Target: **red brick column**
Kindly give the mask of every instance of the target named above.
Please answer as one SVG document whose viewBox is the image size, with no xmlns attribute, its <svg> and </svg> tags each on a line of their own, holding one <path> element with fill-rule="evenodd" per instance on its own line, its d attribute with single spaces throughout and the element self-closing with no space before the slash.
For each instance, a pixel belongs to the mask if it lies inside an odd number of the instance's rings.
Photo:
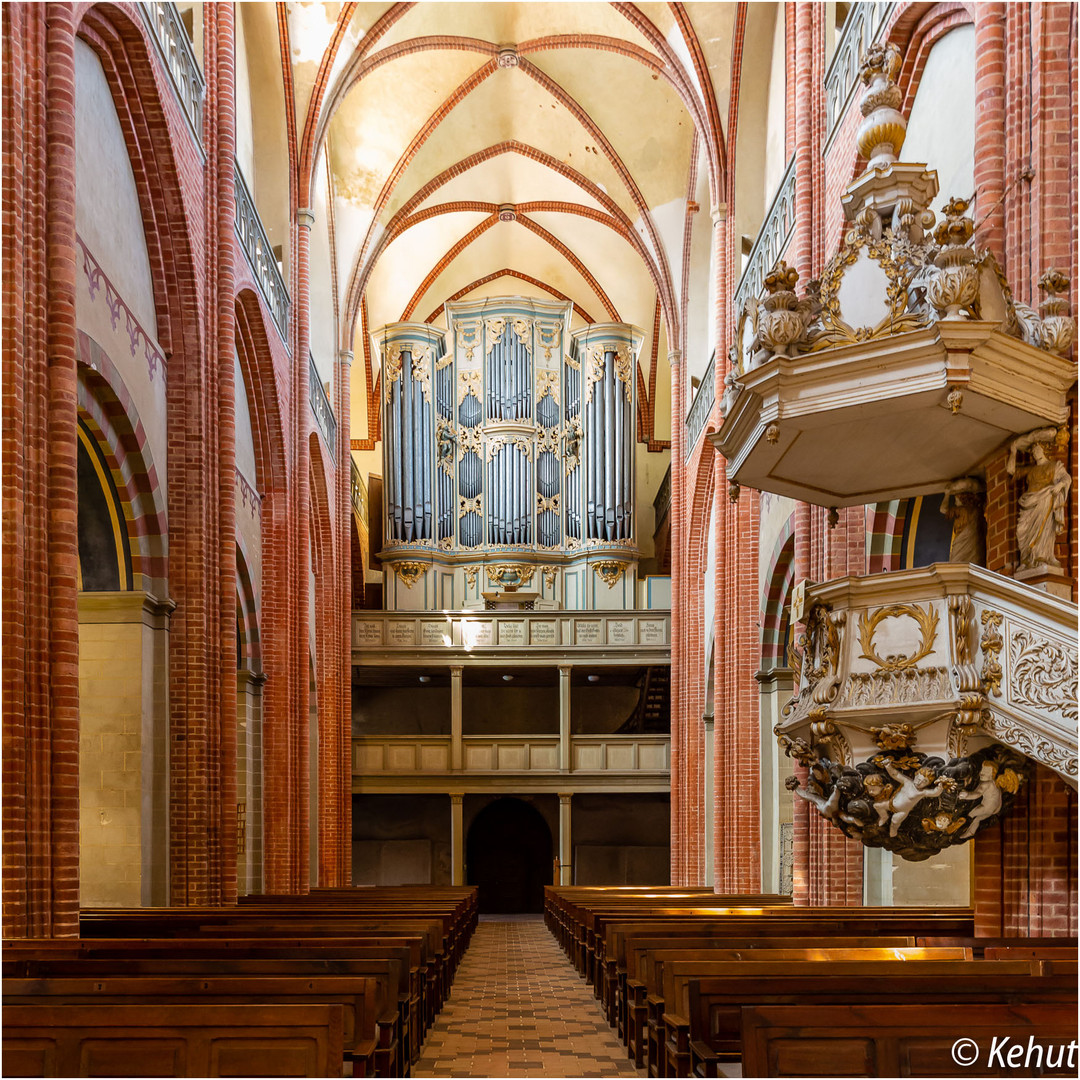
<svg viewBox="0 0 1080 1080">
<path fill-rule="evenodd" d="M 352 352 L 342 350 L 338 355 L 335 404 L 338 423 L 337 478 L 335 502 L 336 524 L 336 546 L 340 554 L 337 564 L 337 594 L 339 599 L 336 668 L 339 718 L 338 746 L 339 762 L 339 783 L 336 793 L 337 835 L 335 875 L 327 884 L 345 886 L 352 882 L 352 796 L 351 789 L 352 767 L 351 740 L 352 730 L 351 659 L 352 533 L 350 419 Z"/>
<path fill-rule="evenodd" d="M 981 245 L 989 247 L 1000 260 L 1005 256 L 1004 232 L 1005 212 L 1002 200 L 1005 184 L 1005 78 L 1006 64 L 1005 41 L 1006 3 L 994 1 L 975 4 L 975 125 L 974 178 L 977 191 L 977 221 L 985 218 L 979 228 L 978 239 Z"/>
<path fill-rule="evenodd" d="M 290 545 L 293 562 L 293 591 L 291 599 L 296 606 L 290 614 L 293 674 L 295 679 L 292 696 L 290 774 L 290 816 L 288 845 L 291 856 L 289 891 L 302 893 L 308 891 L 310 884 L 310 786 L 309 778 L 310 734 L 310 651 L 308 585 L 312 560 L 310 518 L 310 451 L 308 437 L 312 428 L 308 358 L 310 347 L 310 231 L 315 219 L 310 209 L 299 208 L 293 238 L 295 278 L 292 296 L 294 345 L 291 414 L 294 483 L 292 504 L 293 526 Z"/>
<path fill-rule="evenodd" d="M 17 937 L 69 936 L 78 934 L 78 679 L 76 435 L 74 12 L 67 4 L 4 6 L 4 353 L 4 622 L 4 809 L 4 934 Z"/>
<path fill-rule="evenodd" d="M 170 632 L 170 888 L 172 904 L 183 905 L 228 903 L 236 896 L 235 784 L 236 644 L 234 389 L 235 310 L 233 292 L 234 147 L 233 9 L 228 5 L 210 5 L 206 10 L 204 145 L 206 152 L 204 350 L 172 366 L 167 391 L 169 430 L 170 589 L 178 604 Z"/>
<path fill-rule="evenodd" d="M 983 829 L 975 838 L 973 889 L 976 914 L 976 933 L 982 936 L 1075 936 L 1078 928 L 1076 838 L 1077 794 L 1050 770 L 1038 764 L 1029 783 L 1022 788 L 1013 811 L 996 825 Z"/>
<path fill-rule="evenodd" d="M 213 243 L 208 243 L 208 264 L 212 264 L 217 295 L 207 309 L 217 321 L 211 345 L 211 365 L 217 392 L 217 464 L 218 613 L 215 640 L 218 644 L 218 724 L 214 734 L 217 789 L 211 812 L 216 819 L 217 849 L 211 871 L 214 901 L 235 904 L 237 892 L 236 792 L 237 786 L 236 733 L 236 606 L 235 357 L 236 350 L 235 271 L 235 136 L 234 9 L 231 5 L 217 5 L 212 17 L 204 14 L 208 27 L 215 24 L 216 95 L 213 100 L 216 195 Z"/>
<path fill-rule="evenodd" d="M 684 670 L 683 620 L 681 614 L 686 603 L 689 584 L 685 579 L 685 525 L 688 508 L 686 493 L 686 472 L 684 460 L 686 409 L 685 398 L 685 373 L 680 350 L 670 350 L 668 356 L 672 382 L 671 397 L 672 418 L 670 538 L 672 595 L 671 604 L 671 761 L 670 776 L 671 864 L 671 884 L 684 884 L 683 872 L 686 830 L 684 787 L 686 781 L 682 746 L 685 735 L 685 719 L 682 714 L 682 688 L 693 674 Z"/>
</svg>

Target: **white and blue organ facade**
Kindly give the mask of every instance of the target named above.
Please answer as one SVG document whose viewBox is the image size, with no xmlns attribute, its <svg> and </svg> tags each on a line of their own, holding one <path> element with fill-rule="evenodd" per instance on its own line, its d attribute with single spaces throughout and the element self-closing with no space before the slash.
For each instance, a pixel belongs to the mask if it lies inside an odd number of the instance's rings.
<svg viewBox="0 0 1080 1080">
<path fill-rule="evenodd" d="M 572 305 L 522 298 L 446 303 L 447 330 L 424 323 L 392 323 L 372 335 L 381 363 L 384 472 L 384 592 L 387 610 L 450 609 L 517 606 L 527 609 L 634 609 L 639 555 L 635 530 L 636 371 L 643 333 L 628 324 L 607 323 L 571 330 Z"/>
</svg>

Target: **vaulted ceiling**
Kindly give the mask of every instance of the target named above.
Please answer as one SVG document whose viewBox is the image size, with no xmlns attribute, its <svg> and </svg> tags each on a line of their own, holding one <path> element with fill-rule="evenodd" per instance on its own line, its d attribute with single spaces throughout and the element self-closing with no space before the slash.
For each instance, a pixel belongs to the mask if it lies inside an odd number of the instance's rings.
<svg viewBox="0 0 1080 1080">
<path fill-rule="evenodd" d="M 414 320 L 444 325 L 443 303 L 450 299 L 510 293 L 573 300 L 576 323 L 618 321 L 636 324 L 647 333 L 640 361 L 662 432 L 667 434 L 667 348 L 709 347 L 690 339 L 707 318 L 691 309 L 708 307 L 710 210 L 722 197 L 724 150 L 720 116 L 726 113 L 732 37 L 738 5 L 710 3 L 452 3 L 386 4 L 289 3 L 285 10 L 303 178 L 305 150 L 311 184 L 329 186 L 340 343 L 362 356 L 365 334 L 391 321 Z M 354 416 L 364 409 L 362 385 L 372 386 L 376 371 L 359 381 L 354 368 Z"/>
</svg>

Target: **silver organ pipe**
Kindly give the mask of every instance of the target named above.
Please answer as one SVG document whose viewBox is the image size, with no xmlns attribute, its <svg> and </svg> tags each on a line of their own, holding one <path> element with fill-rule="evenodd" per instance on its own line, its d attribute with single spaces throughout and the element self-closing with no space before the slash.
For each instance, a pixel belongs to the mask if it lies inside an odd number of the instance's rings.
<svg viewBox="0 0 1080 1080">
<path fill-rule="evenodd" d="M 570 333 L 570 305 L 513 298 L 447 304 L 449 332 L 425 324 L 401 323 L 385 327 L 373 336 L 382 353 L 384 481 L 388 543 L 436 543 L 443 550 L 481 548 L 485 545 L 558 549 L 570 543 L 632 543 L 634 536 L 635 408 L 637 356 L 643 336 L 626 324 L 593 324 Z M 450 341 L 453 354 L 443 358 Z"/>
</svg>

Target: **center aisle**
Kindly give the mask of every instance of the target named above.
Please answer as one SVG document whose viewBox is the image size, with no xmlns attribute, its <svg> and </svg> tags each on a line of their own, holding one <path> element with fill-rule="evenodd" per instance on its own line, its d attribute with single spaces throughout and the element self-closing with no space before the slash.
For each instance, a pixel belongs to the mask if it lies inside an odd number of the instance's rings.
<svg viewBox="0 0 1080 1080">
<path fill-rule="evenodd" d="M 451 994 L 424 1043 L 422 1054 L 412 1073 L 416 1077 L 586 1077 L 645 1076 L 634 1067 L 613 1029 L 607 1023 L 589 986 L 581 979 L 544 925 L 542 916 L 499 916 L 483 916 L 456 974 Z"/>
</svg>

